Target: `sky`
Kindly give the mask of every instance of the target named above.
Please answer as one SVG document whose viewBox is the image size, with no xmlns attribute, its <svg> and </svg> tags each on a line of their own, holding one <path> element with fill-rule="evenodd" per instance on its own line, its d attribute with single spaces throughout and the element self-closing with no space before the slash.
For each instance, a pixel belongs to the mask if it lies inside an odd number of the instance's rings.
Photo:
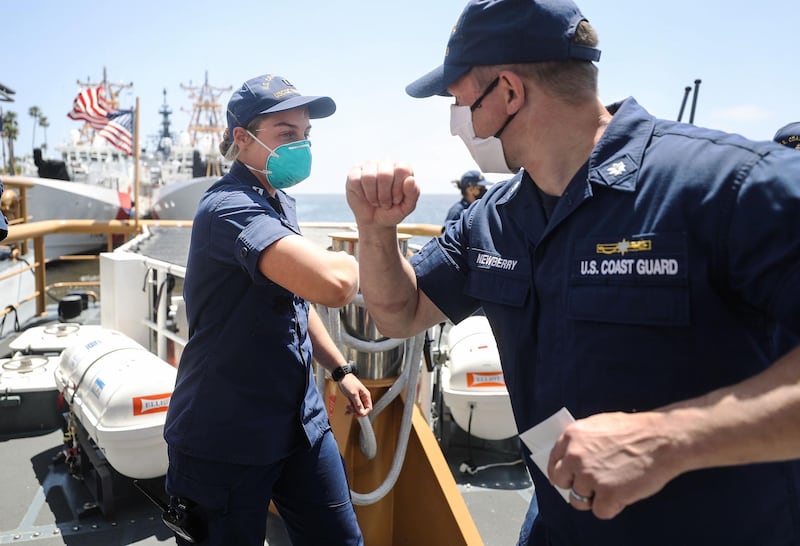
<svg viewBox="0 0 800 546">
<path fill-rule="evenodd" d="M 303 95 L 328 95 L 338 103 L 334 116 L 312 121 L 313 165 L 311 177 L 298 186 L 295 193 L 342 193 L 349 168 L 375 158 L 410 163 L 423 193 L 457 193 L 449 182 L 476 166 L 460 139 L 449 134 L 449 98 L 414 99 L 405 94 L 405 85 L 442 63 L 449 32 L 466 3 L 462 0 L 361 0 L 237 0 L 232 2 L 141 0 L 130 2 L 39 0 L 0 0 L 3 53 L 0 57 L 0 82 L 15 91 L 15 103 L 0 102 L 0 108 L 17 112 L 20 134 L 14 146 L 18 155 L 44 143 L 44 133 L 27 111 L 36 105 L 49 122 L 46 137 L 49 157 L 57 157 L 56 149 L 81 124 L 66 117 L 83 81 L 101 81 L 104 69 L 111 84 L 134 84 L 119 95 L 122 108 L 133 107 L 139 98 L 141 145 L 146 145 L 159 132 L 164 88 L 172 114 L 173 132 L 188 127 L 192 104 L 183 86 L 199 86 L 207 76 L 212 87 L 237 89 L 248 78 L 269 72 L 289 79 Z M 795 98 L 800 82 L 795 42 L 800 3 L 787 0 L 673 0 L 669 2 L 645 2 L 641 0 L 578 0 L 579 8 L 599 33 L 602 56 L 598 64 L 600 98 L 607 104 L 631 96 L 658 118 L 677 119 L 685 88 L 700 79 L 694 123 L 743 135 L 756 140 L 770 140 L 779 127 L 800 119 L 800 102 Z M 689 96 L 682 120 L 688 122 L 693 96 Z M 225 105 L 232 91 L 223 91 L 219 99 Z M 490 180 L 503 180 L 504 175 L 486 174 Z"/>
</svg>

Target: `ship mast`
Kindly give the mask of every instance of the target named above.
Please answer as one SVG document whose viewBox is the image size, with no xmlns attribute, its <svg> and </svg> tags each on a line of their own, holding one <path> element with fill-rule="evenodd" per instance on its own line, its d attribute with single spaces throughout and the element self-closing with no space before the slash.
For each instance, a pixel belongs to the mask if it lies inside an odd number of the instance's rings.
<svg viewBox="0 0 800 546">
<path fill-rule="evenodd" d="M 163 90 L 163 103 L 159 111 L 162 118 L 161 125 L 161 130 L 158 137 L 158 142 L 157 151 L 166 157 L 169 153 L 169 149 L 172 138 L 170 116 L 172 112 L 167 103 L 167 91 L 165 87 Z"/>
<path fill-rule="evenodd" d="M 204 85 L 196 86 L 180 84 L 182 89 L 189 92 L 189 97 L 193 102 L 190 122 L 188 128 L 191 146 L 202 151 L 206 165 L 206 176 L 212 175 L 219 176 L 221 172 L 220 161 L 214 158 L 218 156 L 217 148 L 224 130 L 225 126 L 221 103 L 219 101 L 220 95 L 231 91 L 233 87 L 214 87 L 209 84 L 208 77 L 208 72 L 206 69 Z"/>
<path fill-rule="evenodd" d="M 218 143 L 225 126 L 223 122 L 222 109 L 219 99 L 222 94 L 232 91 L 232 87 L 214 87 L 209 84 L 208 77 L 208 71 L 205 71 L 205 83 L 201 86 L 195 86 L 180 84 L 181 88 L 189 92 L 189 98 L 193 100 L 193 107 L 190 122 L 188 129 L 192 146 L 198 146 L 204 140 L 203 136 L 209 136 L 212 142 Z"/>
<path fill-rule="evenodd" d="M 119 109 L 119 102 L 118 97 L 122 90 L 133 87 L 133 82 L 127 83 L 109 83 L 106 68 L 104 65 L 102 81 L 93 83 L 87 75 L 86 81 L 77 80 L 76 83 L 82 90 L 94 87 L 102 86 L 104 90 L 104 97 L 112 112 Z M 89 123 L 85 122 L 80 130 L 80 136 L 79 143 L 91 143 L 92 139 L 94 135 L 94 131 Z"/>
</svg>

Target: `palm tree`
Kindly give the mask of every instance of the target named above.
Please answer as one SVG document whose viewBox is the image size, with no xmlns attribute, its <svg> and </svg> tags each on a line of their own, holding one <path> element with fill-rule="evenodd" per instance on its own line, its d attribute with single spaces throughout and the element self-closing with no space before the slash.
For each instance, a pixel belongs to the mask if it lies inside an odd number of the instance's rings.
<svg viewBox="0 0 800 546">
<path fill-rule="evenodd" d="M 42 146 L 42 148 L 46 150 L 47 148 L 47 142 L 46 131 L 49 126 L 49 122 L 46 116 L 44 116 L 40 115 L 39 120 L 39 126 L 43 128 L 44 138 L 44 142 Z"/>
<path fill-rule="evenodd" d="M 39 107 L 35 106 L 31 106 L 28 112 L 30 116 L 34 118 L 34 123 L 32 139 L 32 149 L 35 148 L 35 131 L 37 123 L 41 114 Z"/>
<path fill-rule="evenodd" d="M 9 163 L 8 168 L 11 175 L 16 174 L 16 168 L 13 143 L 17 139 L 18 135 L 17 115 L 14 111 L 9 111 L 4 114 L 4 131 L 7 142 L 9 157 Z"/>
</svg>

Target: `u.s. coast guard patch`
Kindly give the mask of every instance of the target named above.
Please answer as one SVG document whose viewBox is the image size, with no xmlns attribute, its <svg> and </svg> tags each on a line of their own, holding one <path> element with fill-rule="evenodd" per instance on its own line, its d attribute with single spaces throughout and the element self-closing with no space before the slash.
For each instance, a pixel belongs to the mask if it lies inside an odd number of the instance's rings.
<svg viewBox="0 0 800 546">
<path fill-rule="evenodd" d="M 685 235 L 681 234 L 622 234 L 615 236 L 606 236 L 579 240 L 573 252 L 570 276 L 573 280 L 607 282 L 616 280 L 663 281 L 670 279 L 682 280 L 687 278 L 687 256 Z"/>
</svg>

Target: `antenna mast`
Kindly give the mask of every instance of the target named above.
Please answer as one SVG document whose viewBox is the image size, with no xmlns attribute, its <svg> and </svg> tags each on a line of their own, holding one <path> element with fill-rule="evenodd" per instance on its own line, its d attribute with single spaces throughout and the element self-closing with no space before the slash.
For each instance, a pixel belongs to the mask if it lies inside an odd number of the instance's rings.
<svg viewBox="0 0 800 546">
<path fill-rule="evenodd" d="M 209 84 L 207 69 L 205 75 L 205 83 L 201 86 L 195 86 L 180 84 L 181 88 L 189 92 L 189 98 L 193 100 L 193 106 L 190 123 L 188 129 L 191 145 L 196 147 L 204 141 L 208 141 L 208 147 L 213 150 L 219 142 L 225 126 L 223 122 L 222 109 L 219 99 L 222 94 L 232 91 L 232 87 L 214 87 Z"/>
<path fill-rule="evenodd" d="M 166 101 L 167 91 L 165 87 L 163 90 L 163 103 L 159 111 L 162 117 L 161 126 L 161 130 L 159 134 L 158 141 L 157 151 L 167 156 L 169 152 L 169 146 L 168 144 L 172 138 L 170 116 L 172 112 Z"/>
</svg>

